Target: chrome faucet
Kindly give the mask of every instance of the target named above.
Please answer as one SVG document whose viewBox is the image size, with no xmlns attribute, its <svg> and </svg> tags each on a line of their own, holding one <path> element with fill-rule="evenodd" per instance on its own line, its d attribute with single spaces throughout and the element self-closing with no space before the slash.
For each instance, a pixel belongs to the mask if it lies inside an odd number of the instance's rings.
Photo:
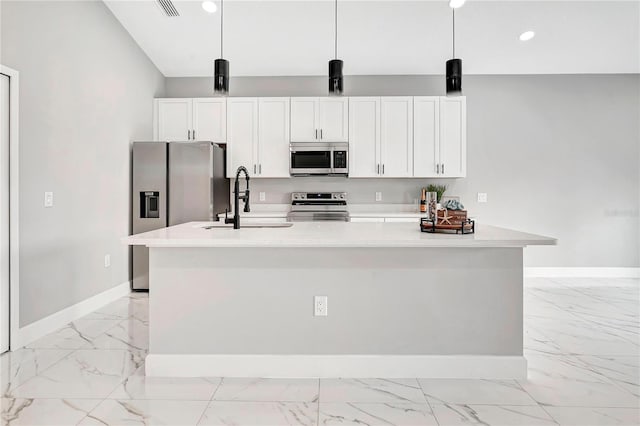
<svg viewBox="0 0 640 426">
<path fill-rule="evenodd" d="M 244 200 L 244 212 L 250 212 L 249 195 L 250 197 L 249 182 L 249 175 L 247 170 L 244 166 L 240 166 L 237 170 L 235 179 L 234 190 L 234 214 L 233 218 L 227 218 L 227 212 L 225 212 L 225 224 L 233 223 L 233 229 L 240 229 L 239 200 Z M 246 188 L 240 196 L 239 185 L 240 173 L 244 173 L 246 180 Z"/>
</svg>

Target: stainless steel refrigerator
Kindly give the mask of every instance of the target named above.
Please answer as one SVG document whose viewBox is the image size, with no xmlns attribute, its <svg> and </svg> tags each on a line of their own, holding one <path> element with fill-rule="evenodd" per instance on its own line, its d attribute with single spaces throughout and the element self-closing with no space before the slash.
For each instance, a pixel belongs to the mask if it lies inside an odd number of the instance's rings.
<svg viewBox="0 0 640 426">
<path fill-rule="evenodd" d="M 206 221 L 217 220 L 217 214 L 223 212 L 230 207 L 230 186 L 226 174 L 225 150 L 216 144 L 208 142 L 134 142 L 132 157 L 132 233 L 136 234 L 191 221 Z M 149 290 L 149 278 L 148 273 L 149 261 L 148 248 L 136 246 L 132 247 L 132 290 Z"/>
</svg>

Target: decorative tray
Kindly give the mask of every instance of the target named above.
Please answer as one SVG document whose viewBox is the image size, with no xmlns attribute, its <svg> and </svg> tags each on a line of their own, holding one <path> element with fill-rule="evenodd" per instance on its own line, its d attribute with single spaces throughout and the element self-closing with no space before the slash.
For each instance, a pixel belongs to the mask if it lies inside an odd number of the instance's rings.
<svg viewBox="0 0 640 426">
<path fill-rule="evenodd" d="M 475 231 L 475 221 L 471 219 L 466 219 L 460 223 L 452 224 L 437 224 L 433 219 L 427 218 L 421 218 L 420 224 L 420 228 L 422 232 L 433 233 L 446 233 L 467 234 L 473 234 Z"/>
</svg>

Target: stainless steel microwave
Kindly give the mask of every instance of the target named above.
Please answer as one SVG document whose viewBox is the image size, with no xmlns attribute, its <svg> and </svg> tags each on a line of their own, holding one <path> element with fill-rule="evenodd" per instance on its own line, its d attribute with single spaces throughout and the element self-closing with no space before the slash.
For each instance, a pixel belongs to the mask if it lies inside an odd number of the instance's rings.
<svg viewBox="0 0 640 426">
<path fill-rule="evenodd" d="M 304 142 L 290 143 L 290 176 L 297 176 L 326 175 L 331 176 L 348 176 L 348 143 L 340 142 L 306 143 Z"/>
</svg>

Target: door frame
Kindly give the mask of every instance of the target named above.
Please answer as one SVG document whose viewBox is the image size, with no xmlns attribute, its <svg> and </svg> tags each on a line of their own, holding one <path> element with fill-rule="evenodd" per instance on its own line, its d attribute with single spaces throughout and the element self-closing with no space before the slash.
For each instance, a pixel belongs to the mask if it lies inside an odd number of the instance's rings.
<svg viewBox="0 0 640 426">
<path fill-rule="evenodd" d="M 9 201 L 10 205 L 9 212 L 9 229 L 10 239 L 9 244 L 10 286 L 9 290 L 10 294 L 9 307 L 10 312 L 9 351 L 16 350 L 19 346 L 19 221 L 19 97 L 19 72 L 0 63 L 0 73 L 9 76 L 9 108 L 10 112 L 9 123 L 9 166 L 10 170 L 9 179 Z"/>
</svg>

